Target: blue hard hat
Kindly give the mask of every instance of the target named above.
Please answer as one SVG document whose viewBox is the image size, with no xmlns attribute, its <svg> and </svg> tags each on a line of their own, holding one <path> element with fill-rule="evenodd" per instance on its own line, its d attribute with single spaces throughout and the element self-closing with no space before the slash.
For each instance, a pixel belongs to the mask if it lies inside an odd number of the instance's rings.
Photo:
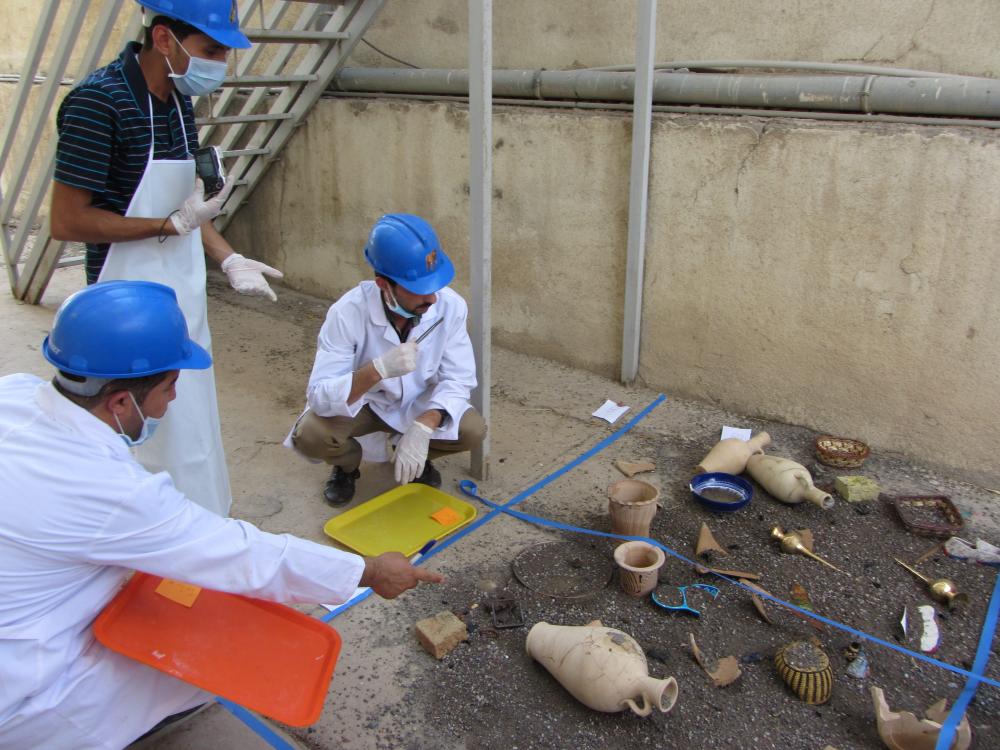
<svg viewBox="0 0 1000 750">
<path fill-rule="evenodd" d="M 193 26 L 220 44 L 232 48 L 250 48 L 252 42 L 240 31 L 237 0 L 136 0 L 140 5 L 156 15 L 163 15 Z"/>
<path fill-rule="evenodd" d="M 56 314 L 52 330 L 42 343 L 42 353 L 49 362 L 61 371 L 80 376 L 103 378 L 135 378 L 177 369 L 207 369 L 212 363 L 211 355 L 189 337 L 186 322 L 173 289 L 161 284 L 143 281 L 110 281 L 93 285 L 75 293 L 63 302 Z"/>
<path fill-rule="evenodd" d="M 388 277 L 414 294 L 431 294 L 446 286 L 455 277 L 453 264 L 441 248 L 436 234 L 430 224 L 418 216 L 407 214 L 388 214 L 381 217 L 372 228 L 364 253 L 366 259 L 378 274 Z"/>
</svg>

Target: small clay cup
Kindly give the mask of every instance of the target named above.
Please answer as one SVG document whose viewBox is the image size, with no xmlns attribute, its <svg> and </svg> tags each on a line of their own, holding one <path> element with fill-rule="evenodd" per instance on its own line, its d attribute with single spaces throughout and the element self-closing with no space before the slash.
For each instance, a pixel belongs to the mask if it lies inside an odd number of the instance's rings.
<svg viewBox="0 0 1000 750">
<path fill-rule="evenodd" d="M 659 548 L 642 541 L 628 541 L 618 546 L 614 552 L 614 558 L 619 567 L 621 588 L 629 595 L 639 597 L 649 594 L 658 585 L 659 571 L 665 562 L 665 553 Z"/>
<path fill-rule="evenodd" d="M 657 503 L 660 491 L 649 483 L 634 479 L 624 479 L 611 484 L 608 490 L 612 533 L 627 536 L 649 536 L 650 525 L 658 509 Z"/>
</svg>

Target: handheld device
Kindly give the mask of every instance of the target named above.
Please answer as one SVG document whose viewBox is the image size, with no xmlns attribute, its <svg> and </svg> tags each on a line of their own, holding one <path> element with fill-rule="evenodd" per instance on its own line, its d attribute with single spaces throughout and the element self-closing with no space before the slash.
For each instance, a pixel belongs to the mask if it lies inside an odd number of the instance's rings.
<svg viewBox="0 0 1000 750">
<path fill-rule="evenodd" d="M 225 184 L 225 171 L 222 163 L 221 152 L 217 146 L 207 146 L 197 149 L 194 154 L 196 173 L 203 181 L 205 188 L 205 197 L 209 198 L 219 193 Z"/>
</svg>

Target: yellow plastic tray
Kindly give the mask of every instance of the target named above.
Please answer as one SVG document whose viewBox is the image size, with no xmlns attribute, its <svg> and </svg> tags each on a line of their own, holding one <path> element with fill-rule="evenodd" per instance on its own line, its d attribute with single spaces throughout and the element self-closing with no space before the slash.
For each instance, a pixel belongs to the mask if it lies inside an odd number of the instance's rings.
<svg viewBox="0 0 1000 750">
<path fill-rule="evenodd" d="M 439 540 L 471 522 L 477 515 L 476 507 L 437 489 L 416 482 L 397 487 L 329 520 L 324 526 L 324 532 L 333 539 L 365 556 L 374 556 L 390 551 L 397 551 L 407 556 L 413 555 L 430 540 Z M 441 524 L 430 516 L 447 507 L 457 514 L 457 518 L 448 524 Z"/>
</svg>

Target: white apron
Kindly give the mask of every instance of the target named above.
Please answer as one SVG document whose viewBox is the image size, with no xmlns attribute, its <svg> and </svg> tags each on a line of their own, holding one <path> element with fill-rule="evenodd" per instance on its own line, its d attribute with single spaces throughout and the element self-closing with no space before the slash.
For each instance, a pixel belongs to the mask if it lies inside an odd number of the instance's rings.
<svg viewBox="0 0 1000 750">
<path fill-rule="evenodd" d="M 151 472 L 168 471 L 179 490 L 196 503 L 221 516 L 227 517 L 232 499 L 221 436 L 213 367 L 206 370 L 182 370 L 176 386 L 177 397 L 170 405 L 154 438 L 136 449 L 136 458 Z M 211 353 L 211 339 L 207 321 L 206 268 L 200 228 L 186 236 L 169 236 L 162 243 L 156 238 L 111 244 L 99 281 L 128 279 L 159 282 L 173 288 L 186 319 L 190 337 Z M 127 217 L 161 218 L 176 210 L 193 191 L 196 178 L 194 160 L 154 160 L 152 101 L 149 97 L 151 145 L 146 169 L 125 213 Z M 184 129 L 182 110 L 175 94 L 174 99 Z"/>
</svg>

